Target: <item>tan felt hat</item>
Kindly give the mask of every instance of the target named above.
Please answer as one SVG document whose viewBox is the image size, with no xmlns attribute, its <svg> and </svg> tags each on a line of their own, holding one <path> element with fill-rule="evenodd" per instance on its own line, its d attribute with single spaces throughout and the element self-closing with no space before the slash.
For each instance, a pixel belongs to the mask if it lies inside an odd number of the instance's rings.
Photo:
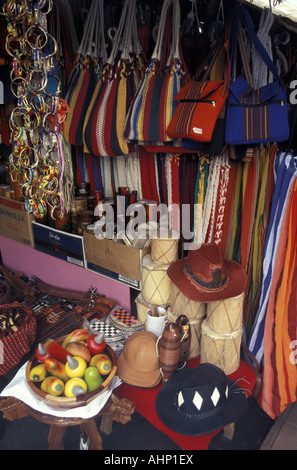
<svg viewBox="0 0 297 470">
<path fill-rule="evenodd" d="M 161 380 L 161 374 L 159 362 L 159 358 L 157 354 L 156 344 L 158 339 L 157 336 L 150 332 L 146 331 L 139 331 L 132 334 L 124 345 L 122 352 L 118 359 L 117 374 L 122 381 L 130 385 L 145 388 L 151 388 L 157 386 Z"/>
</svg>

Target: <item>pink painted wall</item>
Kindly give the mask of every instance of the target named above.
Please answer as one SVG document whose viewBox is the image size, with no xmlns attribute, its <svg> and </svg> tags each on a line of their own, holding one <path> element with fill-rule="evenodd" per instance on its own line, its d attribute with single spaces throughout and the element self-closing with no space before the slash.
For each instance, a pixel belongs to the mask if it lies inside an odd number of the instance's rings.
<svg viewBox="0 0 297 470">
<path fill-rule="evenodd" d="M 0 249 L 4 266 L 15 271 L 21 271 L 28 277 L 34 275 L 51 285 L 83 291 L 87 291 L 91 287 L 96 287 L 98 292 L 103 293 L 106 297 L 114 300 L 120 305 L 130 311 L 131 307 L 130 296 L 130 288 L 118 282 L 87 270 L 86 269 L 48 255 L 5 237 L 0 236 Z"/>
</svg>

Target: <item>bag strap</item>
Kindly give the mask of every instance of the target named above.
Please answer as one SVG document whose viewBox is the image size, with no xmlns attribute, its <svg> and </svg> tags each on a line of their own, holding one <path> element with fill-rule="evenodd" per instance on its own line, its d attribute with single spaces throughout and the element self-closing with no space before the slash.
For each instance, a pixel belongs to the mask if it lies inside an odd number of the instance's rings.
<svg viewBox="0 0 297 470">
<path fill-rule="evenodd" d="M 222 48 L 224 48 L 226 53 L 224 71 L 224 86 L 222 92 L 222 96 L 225 96 L 228 90 L 230 83 L 230 56 L 229 52 L 230 46 L 230 24 L 231 23 L 227 22 L 224 33 L 215 43 L 209 54 L 200 66 L 194 77 L 194 80 L 199 81 L 197 80 L 204 81 L 208 80 L 212 69 L 215 63 Z"/>
<path fill-rule="evenodd" d="M 157 59 L 161 61 L 162 55 L 162 50 L 165 37 L 166 23 L 167 15 L 169 7 L 172 5 L 172 0 L 164 0 L 161 12 L 159 23 L 158 32 L 156 40 L 155 47 L 153 53 L 151 57 L 153 59 Z"/>
<path fill-rule="evenodd" d="M 253 80 L 247 55 L 244 40 L 242 26 L 240 20 L 239 21 L 240 23 L 238 29 L 238 42 L 241 56 L 245 73 L 246 77 L 248 83 L 253 87 Z"/>
<path fill-rule="evenodd" d="M 173 23 L 172 30 L 172 40 L 171 51 L 168 60 L 167 65 L 169 65 L 171 61 L 175 58 L 180 58 L 180 32 L 181 16 L 180 5 L 179 0 L 173 0 L 173 8 L 172 25 Z"/>
<path fill-rule="evenodd" d="M 104 0 L 100 0 L 99 3 L 99 17 L 98 38 L 98 43 L 100 46 L 100 51 L 99 56 L 102 60 L 105 65 L 106 62 L 108 57 L 107 56 L 107 45 L 105 39 L 105 25 L 104 4 Z"/>
<path fill-rule="evenodd" d="M 111 52 L 107 61 L 108 64 L 114 65 L 117 55 L 120 50 L 121 46 L 121 42 L 124 29 L 126 18 L 127 13 L 128 15 L 129 0 L 125 0 L 122 10 L 121 15 L 117 29 Z"/>
<path fill-rule="evenodd" d="M 283 83 L 274 64 L 271 60 L 267 52 L 256 34 L 254 24 L 247 10 L 243 5 L 239 5 L 239 9 L 243 25 L 245 28 L 256 49 L 267 66 L 273 74 L 283 88 Z"/>
<path fill-rule="evenodd" d="M 208 79 L 210 75 L 212 69 L 221 49 L 223 45 L 223 36 L 217 40 L 213 45 L 209 53 L 202 63 L 200 65 L 193 78 L 196 81 L 201 80 L 199 81 L 204 81 Z"/>
<path fill-rule="evenodd" d="M 122 58 L 126 60 L 129 58 L 129 54 L 133 51 L 133 30 L 134 18 L 136 14 L 136 10 L 135 8 L 136 4 L 136 0 L 129 0 L 129 5 L 128 10 L 126 15 L 126 19 L 123 33 L 122 42 Z"/>
<path fill-rule="evenodd" d="M 97 53 L 96 46 L 97 48 L 97 39 L 95 34 L 97 25 L 96 24 L 98 20 L 98 4 L 97 0 L 93 0 L 90 9 L 84 26 L 84 30 L 83 35 L 78 52 L 78 53 L 84 57 L 89 56 L 94 57 Z M 93 47 L 95 41 L 95 49 Z"/>
<path fill-rule="evenodd" d="M 180 48 L 180 25 L 181 21 L 180 0 L 164 0 L 161 13 L 157 37 L 155 47 L 151 59 L 157 59 L 165 65 L 169 66 L 171 61 L 176 58 L 181 59 Z"/>
</svg>

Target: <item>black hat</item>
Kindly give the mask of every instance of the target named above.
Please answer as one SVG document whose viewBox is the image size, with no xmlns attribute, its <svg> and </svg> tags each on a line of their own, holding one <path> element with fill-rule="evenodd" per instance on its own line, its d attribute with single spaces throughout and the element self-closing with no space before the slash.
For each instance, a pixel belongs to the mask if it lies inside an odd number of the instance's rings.
<svg viewBox="0 0 297 470">
<path fill-rule="evenodd" d="M 193 368 L 184 369 L 179 371 L 166 382 L 158 393 L 156 400 L 156 411 L 161 421 L 172 430 L 181 434 L 195 436 L 206 434 L 217 430 L 239 419 L 247 411 L 247 399 L 244 391 L 239 388 L 234 382 L 225 375 L 223 371 L 214 365 L 205 363 Z"/>
</svg>

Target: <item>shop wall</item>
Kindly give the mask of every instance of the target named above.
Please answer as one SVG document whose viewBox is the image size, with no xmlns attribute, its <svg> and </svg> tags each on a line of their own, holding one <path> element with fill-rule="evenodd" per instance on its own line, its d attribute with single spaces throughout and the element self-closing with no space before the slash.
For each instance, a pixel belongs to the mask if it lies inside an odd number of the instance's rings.
<svg viewBox="0 0 297 470">
<path fill-rule="evenodd" d="M 21 271 L 28 277 L 34 275 L 38 277 L 49 284 L 60 287 L 83 291 L 87 291 L 91 287 L 96 287 L 98 292 L 102 293 L 108 298 L 114 299 L 124 308 L 130 311 L 131 307 L 130 302 L 130 288 L 122 284 L 87 270 L 86 269 L 48 255 L 38 252 L 34 249 L 14 241 L 5 237 L 0 236 L 0 249 L 2 257 L 2 262 L 5 267 L 15 271 Z"/>
</svg>

